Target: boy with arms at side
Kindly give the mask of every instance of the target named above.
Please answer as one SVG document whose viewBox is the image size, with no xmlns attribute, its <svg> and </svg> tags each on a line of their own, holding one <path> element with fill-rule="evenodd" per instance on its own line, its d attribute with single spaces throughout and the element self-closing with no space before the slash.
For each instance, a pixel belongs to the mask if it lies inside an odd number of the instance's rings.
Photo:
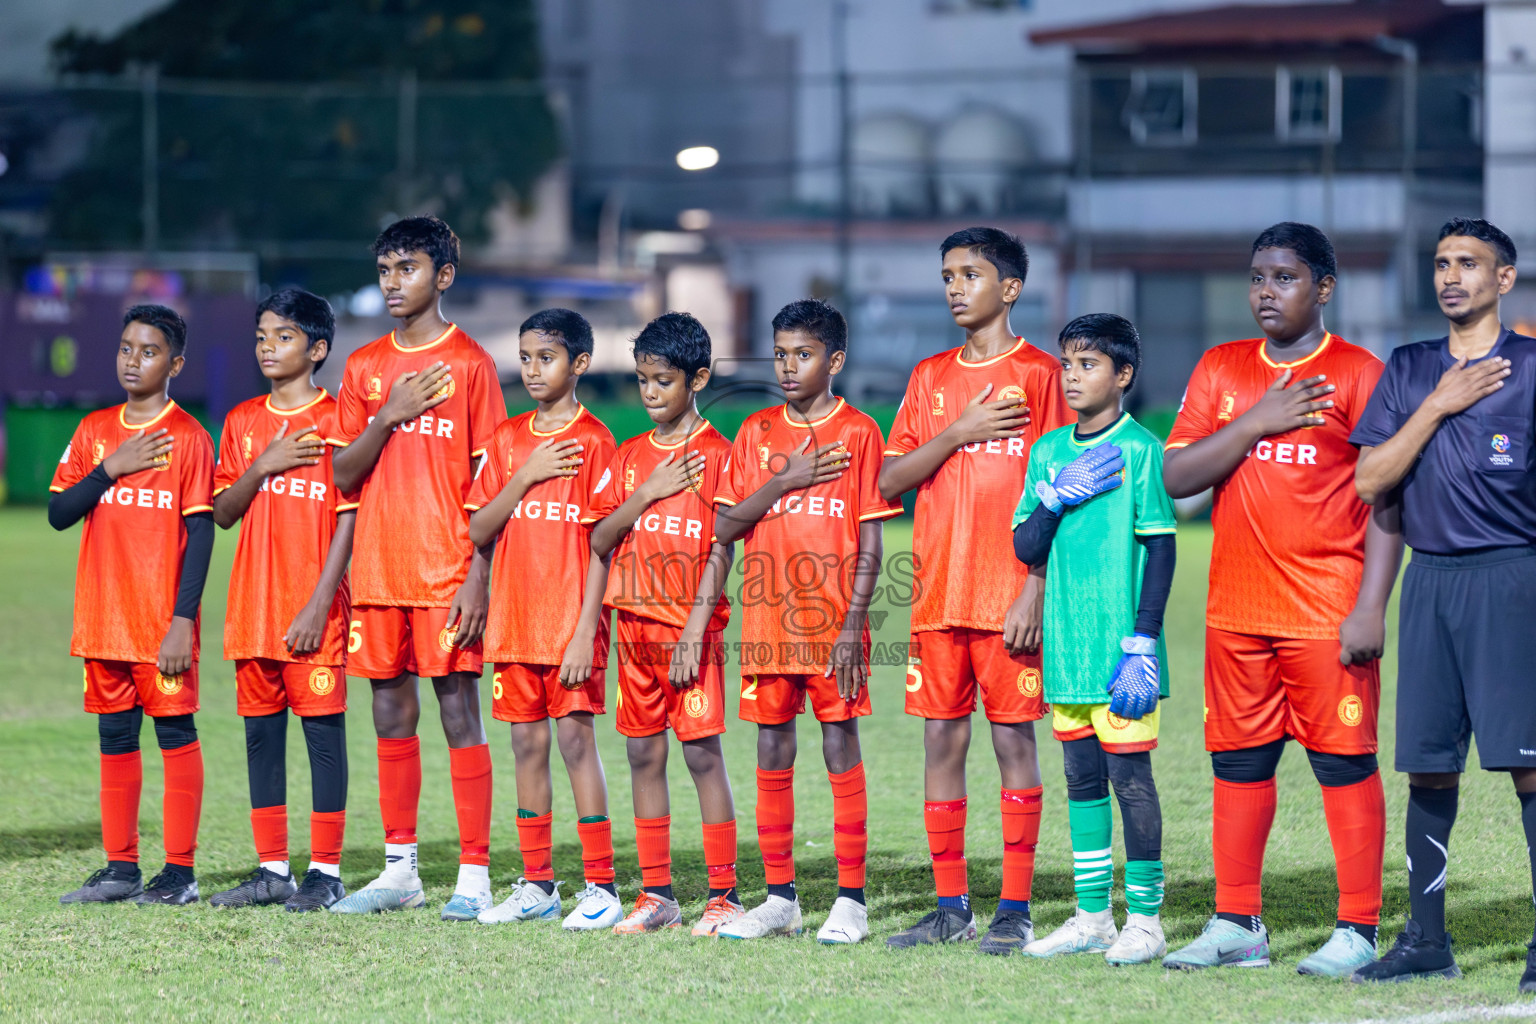
<svg viewBox="0 0 1536 1024">
<path fill-rule="evenodd" d="M 613 927 L 623 916 L 614 884 L 612 833 L 603 767 L 595 743 L 593 717 L 605 711 L 605 675 L 609 646 L 609 617 L 602 604 L 608 566 L 591 556 L 590 529 L 583 523 L 595 484 L 616 450 L 611 432 L 576 399 L 577 384 L 590 365 L 594 339 L 588 321 L 569 309 L 544 309 L 520 325 L 521 379 L 538 407 L 499 425 L 465 506 L 471 510 L 470 537 L 477 547 L 497 544 L 485 654 L 493 663 L 493 717 L 510 723 L 518 802 L 517 821 L 524 873 L 506 901 L 479 914 L 481 923 L 557 919 L 562 905 L 552 866 L 552 781 L 549 764 L 551 718 L 573 789 L 587 886 L 563 924 L 568 931 Z"/>
<path fill-rule="evenodd" d="M 283 289 L 257 305 L 256 355 L 261 371 L 272 383 L 271 393 L 239 404 L 225 418 L 215 476 L 214 520 L 223 529 L 242 524 L 231 574 L 225 626 L 225 657 L 236 662 L 237 712 L 244 717 L 253 833 L 260 866 L 247 880 L 210 898 L 212 905 L 231 907 L 284 903 L 289 911 L 321 911 L 346 895 L 338 870 L 344 835 L 347 786 L 345 650 L 350 607 L 345 575 L 351 551 L 356 502 L 336 492 L 325 437 L 334 433 L 335 399 L 313 383 L 312 375 L 325 363 L 334 334 L 334 314 L 325 299 L 298 289 Z M 311 863 L 300 885 L 289 870 L 286 771 L 288 708 L 301 718 L 312 775 Z"/>
<path fill-rule="evenodd" d="M 374 243 L 380 287 L 399 327 L 349 356 L 338 397 L 333 475 L 340 490 L 360 493 L 351 577 L 353 608 L 348 647 L 350 673 L 371 679 L 387 868 L 377 879 L 331 906 L 332 913 L 366 913 L 420 907 L 425 903 L 417 867 L 417 810 L 421 781 L 418 676 L 431 677 L 449 750 L 461 845 L 460 870 L 453 896 L 441 912 L 445 920 L 470 921 L 492 904 L 488 871 L 492 777 L 478 694 L 492 549 L 472 546 L 464 506 L 477 465 L 496 427 L 507 417 L 492 357 L 441 313 L 442 294 L 454 281 L 459 255 L 459 239 L 436 217 L 414 217 L 391 224 Z"/>
<path fill-rule="evenodd" d="M 598 482 L 586 520 L 593 522 L 592 551 L 599 559 L 612 556 L 604 603 L 617 610 L 618 696 L 616 727 L 627 739 L 642 890 L 631 914 L 613 929 L 622 935 L 680 926 L 682 914 L 672 889 L 666 729 L 676 733 L 699 795 L 709 889 L 705 912 L 691 932 L 708 937 L 743 913 L 736 890 L 736 827 L 734 803 L 718 736 L 724 732 L 724 630 L 731 608 L 722 591 L 732 562 L 732 546 L 718 542 L 713 534 L 714 500 L 729 465 L 730 443 L 697 412 L 696 397 L 710 378 L 711 344 L 705 328 L 689 314 L 672 312 L 651 321 L 635 339 L 634 352 L 641 399 L 656 429 L 623 442 Z"/>
<path fill-rule="evenodd" d="M 1167 951 L 1159 916 L 1164 890 L 1161 811 L 1149 757 L 1158 740 L 1159 699 L 1168 696 L 1166 652 L 1160 631 L 1176 560 L 1174 509 L 1163 484 L 1159 440 L 1121 409 L 1142 362 L 1140 339 L 1130 320 L 1111 314 L 1090 314 L 1071 321 L 1059 335 L 1064 396 L 1079 422 L 1047 434 L 1032 448 L 1028 481 L 1014 516 L 1014 550 L 1020 562 L 1036 567 L 1049 558 L 1044 618 L 1046 699 L 1053 707 L 1053 733 L 1063 744 L 1077 910 L 1061 927 L 1024 947 L 1025 954 L 1040 957 L 1100 951 L 1111 965 L 1147 964 Z M 1121 811 L 1126 856 L 1125 891 L 1129 911 L 1125 928 L 1117 934 L 1109 899 L 1113 880 L 1111 784 Z"/>
<path fill-rule="evenodd" d="M 168 397 L 169 382 L 183 367 L 187 327 L 177 312 L 161 305 L 137 305 L 127 310 L 116 352 L 117 376 L 127 395 L 127 403 L 87 415 L 76 430 L 52 477 L 49 524 L 61 531 L 84 518 L 77 574 L 71 654 L 84 658 L 84 708 L 99 717 L 102 832 L 108 863 L 60 903 L 132 901 L 143 904 L 186 905 L 200 898 L 193 868 L 203 789 L 203 761 L 193 716 L 198 709 L 199 608 L 214 540 L 212 509 L 213 444 L 203 427 Z M 138 734 L 145 714 L 152 717 L 165 768 L 164 823 L 165 867 L 145 887 L 138 864 L 138 815 L 143 776 Z"/>
<path fill-rule="evenodd" d="M 1214 770 L 1212 841 L 1216 887 L 1215 913 L 1198 939 L 1164 959 L 1169 968 L 1268 965 L 1268 934 L 1261 921 L 1263 857 L 1276 810 L 1276 770 L 1288 737 L 1301 744 L 1320 785 L 1340 890 L 1335 926 L 1327 943 L 1297 964 L 1299 973 L 1343 978 L 1374 958 L 1381 902 L 1385 809 L 1376 753 L 1384 615 L 1403 550 L 1395 501 L 1371 511 L 1354 493 L 1355 448 L 1348 442 L 1384 369 L 1379 358 L 1327 332 L 1323 313 L 1335 289 L 1336 258 L 1327 235 L 1310 225 L 1285 221 L 1261 232 L 1251 250 L 1250 307 L 1264 337 L 1217 346 L 1202 355 L 1167 443 L 1165 478 L 1170 495 L 1181 498 L 1214 487 L 1212 551 L 1205 651 L 1205 735 Z"/>
<path fill-rule="evenodd" d="M 1038 646 L 1042 579 L 1014 560 L 1006 525 L 1025 483 L 1031 442 L 1069 420 L 1061 395 L 1059 362 L 1012 333 L 1008 318 L 1028 270 L 1027 252 L 1016 237 L 995 228 L 971 228 L 950 235 L 941 246 L 942 276 L 951 313 L 966 335 L 965 345 L 925 359 L 914 370 L 886 447 L 878 488 L 887 501 L 918 488 L 913 539 L 918 595 L 912 611 L 906 711 L 925 721 L 925 817 L 939 908 L 888 941 L 893 948 L 970 939 L 977 933 L 969 899 L 964 839 L 967 808 L 965 767 L 978 693 L 988 721 L 1000 770 L 1003 834 L 1002 899 L 980 950 L 997 954 L 1017 953 L 1033 936 L 1029 907 L 1042 792 L 1033 723 L 1044 715 Z"/>
<path fill-rule="evenodd" d="M 740 717 L 758 724 L 757 823 L 768 888 L 767 901 L 720 929 L 720 937 L 742 939 L 800 932 L 802 918 L 795 887 L 793 774 L 797 747 L 795 720 L 809 701 L 822 729 L 822 749 L 833 792 L 834 851 L 838 865 L 838 896 L 817 938 L 826 945 L 858 942 L 869 935 L 864 890 L 867 843 L 867 795 L 856 719 L 870 713 L 868 609 L 883 557 L 882 520 L 901 514 L 901 506 L 881 497 L 877 485 L 883 440 L 876 422 L 832 394 L 832 379 L 843 368 L 847 353 L 847 324 L 841 313 L 823 301 L 803 300 L 786 305 L 773 319 L 775 373 L 787 401 L 749 416 L 737 436 L 727 477 L 717 496 L 716 537 L 727 545 L 744 536 L 744 593 L 743 652 L 768 650 L 768 659 L 743 656 Z M 806 587 L 806 570 L 818 574 L 815 589 Z"/>
</svg>

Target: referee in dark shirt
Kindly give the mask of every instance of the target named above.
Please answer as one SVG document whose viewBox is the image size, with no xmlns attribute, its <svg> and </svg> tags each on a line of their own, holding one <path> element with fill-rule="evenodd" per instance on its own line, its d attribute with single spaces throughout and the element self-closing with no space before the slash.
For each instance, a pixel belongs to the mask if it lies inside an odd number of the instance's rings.
<svg viewBox="0 0 1536 1024">
<path fill-rule="evenodd" d="M 1442 227 L 1433 275 L 1439 304 L 1449 321 L 1449 336 L 1397 348 L 1350 440 L 1362 448 L 1356 472 L 1357 492 L 1369 504 L 1401 487 L 1402 528 L 1413 553 L 1400 598 L 1396 768 L 1410 777 L 1405 843 L 1409 870 L 1410 920 L 1392 950 L 1354 974 L 1355 981 L 1399 980 L 1419 976 L 1459 976 L 1445 924 L 1447 851 L 1470 739 L 1475 733 L 1482 769 L 1509 772 L 1520 800 L 1528 847 L 1536 851 L 1536 700 L 1532 700 L 1530 668 L 1536 647 L 1536 469 L 1530 456 L 1536 428 L 1536 340 L 1511 332 L 1500 323 L 1499 300 L 1516 282 L 1516 249 L 1505 233 L 1483 219 L 1455 218 Z M 1531 951 L 1519 990 L 1536 992 L 1536 951 Z"/>
</svg>

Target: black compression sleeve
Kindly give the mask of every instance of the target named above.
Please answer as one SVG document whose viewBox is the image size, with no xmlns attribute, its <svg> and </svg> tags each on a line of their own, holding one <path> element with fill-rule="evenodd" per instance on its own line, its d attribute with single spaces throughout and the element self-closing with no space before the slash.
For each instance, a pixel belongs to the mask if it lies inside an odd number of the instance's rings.
<svg viewBox="0 0 1536 1024">
<path fill-rule="evenodd" d="M 1176 561 L 1176 542 L 1173 534 L 1160 534 L 1137 538 L 1146 547 L 1148 556 L 1143 577 L 1135 626 L 1135 632 L 1156 638 L 1160 634 L 1165 610 L 1171 587 Z"/>
<path fill-rule="evenodd" d="M 1059 515 L 1050 511 L 1044 504 L 1039 504 L 1027 520 L 1014 529 L 1014 550 L 1017 558 L 1026 565 L 1035 566 L 1045 562 L 1061 520 Z"/>
<path fill-rule="evenodd" d="M 94 508 L 102 496 L 112 485 L 113 481 L 107 474 L 103 466 L 99 464 L 86 477 L 66 490 L 51 495 L 48 507 L 49 524 L 56 530 L 61 531 L 67 529 L 79 521 Z"/>
<path fill-rule="evenodd" d="M 176 617 L 196 619 L 208 572 L 215 535 L 215 526 L 211 512 L 199 512 L 186 517 L 187 541 L 174 613 Z"/>
</svg>

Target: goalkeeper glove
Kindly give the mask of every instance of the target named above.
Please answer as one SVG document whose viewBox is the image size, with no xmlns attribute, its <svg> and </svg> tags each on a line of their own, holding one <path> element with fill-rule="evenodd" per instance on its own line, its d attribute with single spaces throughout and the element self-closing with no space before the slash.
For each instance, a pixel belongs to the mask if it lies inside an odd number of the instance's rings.
<svg viewBox="0 0 1536 1024">
<path fill-rule="evenodd" d="M 1156 639 L 1139 633 L 1121 640 L 1123 653 L 1106 688 L 1111 695 L 1110 712 L 1124 719 L 1139 720 L 1155 708 L 1159 699 L 1159 665 Z"/>
<path fill-rule="evenodd" d="M 1052 513 L 1060 514 L 1064 506 L 1074 506 L 1120 485 L 1121 480 L 1117 475 L 1124 466 L 1121 450 L 1113 444 L 1104 444 L 1088 450 L 1062 468 L 1050 483 L 1042 481 L 1037 484 L 1036 493 L 1040 500 Z"/>
</svg>

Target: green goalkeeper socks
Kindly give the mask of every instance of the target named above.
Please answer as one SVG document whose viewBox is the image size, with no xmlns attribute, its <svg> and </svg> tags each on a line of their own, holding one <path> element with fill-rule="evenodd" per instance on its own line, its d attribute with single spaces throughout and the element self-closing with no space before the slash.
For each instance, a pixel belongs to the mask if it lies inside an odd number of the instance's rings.
<svg viewBox="0 0 1536 1024">
<path fill-rule="evenodd" d="M 1164 870 L 1162 861 L 1134 860 L 1126 862 L 1125 873 L 1125 890 L 1128 909 L 1130 913 L 1152 916 L 1159 913 L 1164 898 Z"/>
<path fill-rule="evenodd" d="M 1099 913 L 1108 909 L 1113 870 L 1111 847 L 1112 837 L 1112 814 L 1109 797 L 1092 801 L 1068 801 L 1069 821 L 1074 867 L 1074 888 L 1080 909 L 1090 913 Z M 1159 866 L 1159 883 L 1162 874 Z"/>
</svg>

